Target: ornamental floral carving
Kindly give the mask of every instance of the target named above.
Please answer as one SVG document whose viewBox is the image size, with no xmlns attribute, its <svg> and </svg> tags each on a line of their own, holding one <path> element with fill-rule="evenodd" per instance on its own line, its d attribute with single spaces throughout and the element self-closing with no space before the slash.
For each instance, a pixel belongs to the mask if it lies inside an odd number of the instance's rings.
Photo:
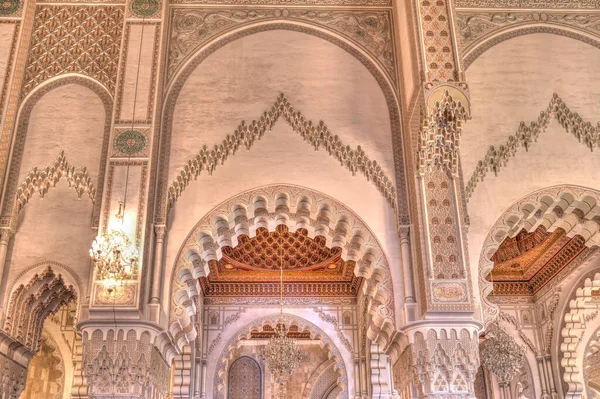
<svg viewBox="0 0 600 399">
<path fill-rule="evenodd" d="M 118 68 L 124 13 L 123 7 L 111 6 L 40 5 L 36 8 L 35 23 L 24 80 L 23 96 L 51 77 L 66 73 L 79 73 L 90 77 L 102 83 L 110 92 L 114 92 Z"/>
<path fill-rule="evenodd" d="M 24 180 L 18 188 L 16 194 L 17 212 L 21 211 L 31 198 L 36 191 L 42 199 L 48 192 L 52 188 L 64 177 L 70 188 L 74 189 L 79 199 L 86 193 L 94 203 L 96 192 L 95 188 L 85 166 L 75 171 L 75 167 L 70 165 L 65 156 L 64 151 L 61 151 L 60 155 L 53 164 L 42 169 L 35 167 L 28 173 Z"/>
<path fill-rule="evenodd" d="M 479 161 L 465 188 L 467 200 L 471 197 L 478 183 L 483 182 L 488 172 L 493 172 L 496 177 L 500 171 L 516 153 L 521 146 L 527 151 L 532 144 L 536 142 L 546 130 L 552 118 L 556 119 L 564 129 L 592 151 L 600 145 L 600 122 L 595 126 L 585 120 L 577 112 L 572 112 L 560 97 L 555 93 L 546 110 L 542 111 L 537 120 L 528 124 L 521 122 L 515 134 L 509 137 L 506 143 L 497 147 L 491 145 L 483 160 Z"/>
<path fill-rule="evenodd" d="M 456 8 L 496 8 L 549 9 L 596 9 L 600 8 L 600 0 L 455 0 L 454 3 Z"/>
<path fill-rule="evenodd" d="M 355 150 L 344 144 L 340 138 L 332 133 L 322 120 L 317 125 L 308 119 L 300 112 L 294 109 L 285 96 L 281 94 L 270 109 L 264 112 L 258 120 L 253 120 L 249 125 L 242 121 L 233 134 L 228 136 L 218 145 L 211 149 L 204 145 L 196 157 L 188 162 L 175 178 L 168 191 L 168 199 L 170 206 L 179 198 L 191 182 L 200 175 L 202 171 L 212 174 L 218 165 L 222 165 L 228 157 L 234 155 L 242 146 L 249 149 L 268 132 L 269 132 L 281 117 L 292 127 L 293 131 L 301 135 L 303 139 L 317 150 L 322 148 L 337 160 L 341 166 L 348 168 L 353 174 L 360 173 L 373 183 L 385 197 L 392 208 L 396 209 L 396 190 L 392 181 L 386 174 L 377 161 L 370 158 L 359 145 Z"/>
<path fill-rule="evenodd" d="M 304 22 L 324 27 L 344 36 L 359 45 L 376 59 L 386 71 L 391 81 L 396 82 L 395 59 L 392 32 L 391 13 L 387 10 L 340 10 L 322 9 L 318 11 L 302 9 L 259 8 L 250 10 L 240 9 L 200 9 L 174 9 L 172 16 L 173 32 L 169 47 L 169 62 L 168 73 L 171 77 L 182 63 L 204 45 L 221 34 L 236 27 L 258 21 L 273 21 L 280 20 Z"/>
</svg>

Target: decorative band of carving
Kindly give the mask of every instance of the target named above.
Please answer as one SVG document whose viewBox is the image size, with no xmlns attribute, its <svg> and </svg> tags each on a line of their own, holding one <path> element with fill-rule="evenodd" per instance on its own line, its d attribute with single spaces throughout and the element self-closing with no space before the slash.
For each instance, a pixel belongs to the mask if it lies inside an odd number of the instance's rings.
<svg viewBox="0 0 600 399">
<path fill-rule="evenodd" d="M 585 120 L 578 114 L 571 111 L 559 96 L 555 93 L 547 109 L 541 112 L 537 120 L 527 125 L 522 121 L 515 134 L 509 137 L 506 143 L 497 148 L 491 145 L 483 160 L 479 161 L 465 189 L 467 200 L 471 197 L 478 183 L 483 181 L 488 172 L 493 172 L 496 177 L 499 171 L 515 154 L 519 147 L 524 147 L 526 152 L 532 144 L 537 141 L 540 135 L 545 132 L 550 122 L 551 118 L 555 118 L 567 132 L 573 134 L 578 141 L 592 150 L 600 145 L 600 122 L 595 126 Z"/>
<path fill-rule="evenodd" d="M 170 207 L 179 198 L 191 182 L 197 178 L 203 170 L 211 175 L 218 165 L 223 165 L 229 156 L 234 155 L 243 146 L 249 149 L 269 131 L 273 128 L 281 116 L 302 138 L 317 150 L 322 147 L 343 166 L 349 169 L 354 176 L 358 171 L 372 182 L 386 198 L 393 210 L 396 206 L 396 190 L 391 180 L 376 161 L 371 159 L 359 145 L 355 150 L 343 143 L 338 136 L 333 134 L 322 121 L 315 125 L 300 112 L 295 110 L 284 95 L 280 94 L 270 110 L 264 112 L 258 120 L 254 120 L 249 125 L 242 121 L 235 131 L 212 149 L 204 145 L 196 157 L 188 162 L 177 176 L 168 191 L 168 199 Z"/>
<path fill-rule="evenodd" d="M 65 156 L 62 150 L 57 159 L 53 164 L 42 169 L 35 167 L 28 173 L 24 180 L 18 188 L 16 194 L 17 212 L 20 212 L 29 201 L 35 192 L 38 192 L 42 199 L 64 176 L 70 188 L 74 189 L 79 199 L 86 193 L 93 203 L 95 200 L 96 190 L 89 175 L 85 166 L 75 171 L 75 167 L 70 165 Z"/>
</svg>

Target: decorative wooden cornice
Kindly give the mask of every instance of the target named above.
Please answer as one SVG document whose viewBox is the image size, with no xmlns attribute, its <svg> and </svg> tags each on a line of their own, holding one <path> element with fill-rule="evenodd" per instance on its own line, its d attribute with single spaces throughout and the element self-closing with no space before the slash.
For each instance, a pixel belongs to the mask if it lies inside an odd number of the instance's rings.
<svg viewBox="0 0 600 399">
<path fill-rule="evenodd" d="M 76 171 L 74 166 L 69 165 L 63 150 L 62 150 L 57 159 L 53 164 L 42 169 L 35 167 L 30 171 L 18 188 L 16 193 L 17 211 L 19 213 L 29 201 L 35 192 L 38 192 L 42 199 L 64 176 L 70 188 L 74 189 L 80 199 L 86 192 L 93 203 L 95 200 L 96 190 L 89 175 L 85 166 Z"/>
<path fill-rule="evenodd" d="M 592 151 L 600 145 L 600 121 L 594 127 L 589 121 L 585 121 L 578 113 L 571 111 L 560 97 L 555 93 L 547 109 L 541 112 L 537 120 L 527 125 L 522 121 L 515 134 L 509 137 L 506 144 L 496 147 L 491 145 L 483 160 L 479 161 L 465 188 L 467 200 L 471 197 L 478 183 L 484 180 L 488 172 L 493 172 L 496 177 L 500 169 L 507 165 L 508 161 L 515 155 L 518 148 L 523 147 L 527 151 L 532 144 L 537 141 L 541 134 L 545 132 L 550 122 L 551 118 L 555 118 L 567 132 L 573 134 L 577 140 L 585 145 Z"/>
<path fill-rule="evenodd" d="M 223 165 L 229 156 L 234 155 L 243 146 L 249 149 L 269 131 L 270 131 L 281 116 L 292 127 L 293 131 L 301 135 L 303 139 L 317 150 L 323 147 L 329 154 L 339 161 L 341 166 L 346 167 L 354 175 L 358 172 L 362 173 L 368 180 L 373 182 L 389 203 L 392 208 L 396 209 L 396 190 L 391 179 L 385 173 L 377 161 L 371 159 L 359 145 L 355 150 L 344 144 L 338 136 L 332 133 L 322 120 L 317 125 L 308 119 L 300 112 L 295 110 L 283 94 L 280 95 L 271 108 L 263 113 L 258 120 L 253 120 L 249 125 L 243 120 L 233 134 L 228 136 L 219 144 L 210 149 L 205 145 L 195 157 L 187 163 L 175 178 L 168 191 L 169 206 L 176 202 L 192 181 L 205 170 L 210 176 L 219 165 Z"/>
</svg>

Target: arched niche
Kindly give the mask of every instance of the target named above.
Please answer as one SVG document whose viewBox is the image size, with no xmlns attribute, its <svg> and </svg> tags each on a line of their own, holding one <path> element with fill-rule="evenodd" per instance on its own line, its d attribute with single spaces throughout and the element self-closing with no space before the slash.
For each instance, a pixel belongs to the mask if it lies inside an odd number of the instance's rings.
<svg viewBox="0 0 600 399">
<path fill-rule="evenodd" d="M 261 368 L 257 361 L 248 356 L 240 356 L 230 366 L 228 370 L 228 399 L 262 399 L 262 389 L 263 381 Z"/>
<path fill-rule="evenodd" d="M 100 207 L 110 132 L 110 120 L 112 113 L 112 98 L 105 88 L 90 78 L 69 74 L 50 80 L 37 88 L 25 98 L 18 113 L 18 121 L 11 156 L 6 195 L 2 211 L 2 219 L 15 234 L 10 246 L 7 258 L 7 281 L 11 281 L 28 266 L 51 259 L 62 264 L 72 265 L 79 280 L 87 284 L 89 269 L 89 246 L 94 236 L 92 227 L 98 225 Z"/>
</svg>

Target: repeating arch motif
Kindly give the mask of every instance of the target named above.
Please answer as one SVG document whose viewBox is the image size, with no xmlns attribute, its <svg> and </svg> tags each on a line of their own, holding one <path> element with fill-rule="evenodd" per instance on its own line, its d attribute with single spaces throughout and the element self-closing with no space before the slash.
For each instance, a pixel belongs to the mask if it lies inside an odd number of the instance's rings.
<svg viewBox="0 0 600 399">
<path fill-rule="evenodd" d="M 563 338 L 560 348 L 563 356 L 561 363 L 565 371 L 563 375 L 564 381 L 567 385 L 567 392 L 565 398 L 570 399 L 583 399 L 585 390 L 584 363 L 586 344 L 593 336 L 598 327 L 597 317 L 600 310 L 600 302 L 598 298 L 600 294 L 600 273 L 596 273 L 594 277 L 585 279 L 582 287 L 577 289 L 574 299 L 570 301 L 564 320 L 565 324 L 561 334 Z"/>
<path fill-rule="evenodd" d="M 208 261 L 221 259 L 223 246 L 236 247 L 240 235 L 254 236 L 258 228 L 265 228 L 273 232 L 278 225 L 285 225 L 293 232 L 300 228 L 308 230 L 308 237 L 324 236 L 328 248 L 340 247 L 343 260 L 351 260 L 357 263 L 355 274 L 366 279 L 360 291 L 371 299 L 369 311 L 372 316 L 372 323 L 369 327 L 371 336 L 376 337 L 386 347 L 395 330 L 394 297 L 389 265 L 382 248 L 367 225 L 342 204 L 325 195 L 302 187 L 282 185 L 273 185 L 242 193 L 222 203 L 202 218 L 185 240 L 176 258 L 171 284 L 171 295 L 170 330 L 175 342 L 180 348 L 198 335 L 192 319 L 196 311 L 196 302 L 202 292 L 198 279 L 209 274 Z"/>
<path fill-rule="evenodd" d="M 168 193 L 169 183 L 168 179 L 171 138 L 173 127 L 173 120 L 176 102 L 185 83 L 196 67 L 217 50 L 225 45 L 243 37 L 256 33 L 272 30 L 289 30 L 305 33 L 331 42 L 349 53 L 361 62 L 369 71 L 377 81 L 387 102 L 390 119 L 394 154 L 395 182 L 397 197 L 397 212 L 399 223 L 405 225 L 410 224 L 407 197 L 407 181 L 405 169 L 404 148 L 402 129 L 400 121 L 400 105 L 394 85 L 389 80 L 376 61 L 362 51 L 358 47 L 339 37 L 336 33 L 297 22 L 285 21 L 250 24 L 239 30 L 222 35 L 201 47 L 172 80 L 172 84 L 166 89 L 166 97 L 163 108 L 162 130 L 160 148 L 157 185 L 157 210 L 155 218 L 156 224 L 166 224 L 168 209 Z"/>
<path fill-rule="evenodd" d="M 562 185 L 540 190 L 524 197 L 519 200 L 506 210 L 494 224 L 485 239 L 479 261 L 478 275 L 481 296 L 484 307 L 484 319 L 486 323 L 498 315 L 498 310 L 495 305 L 486 300 L 493 288 L 491 282 L 487 281 L 486 277 L 495 265 L 490 258 L 506 237 L 513 237 L 523 229 L 530 232 L 543 225 L 550 233 L 561 227 L 569 236 L 580 235 L 588 248 L 595 248 L 600 246 L 600 219 L 597 215 L 600 210 L 600 191 L 573 185 Z"/>
<path fill-rule="evenodd" d="M 17 192 L 19 184 L 18 180 L 22 162 L 30 116 L 34 107 L 46 94 L 55 89 L 70 84 L 78 84 L 91 90 L 98 95 L 104 106 L 105 117 L 104 130 L 104 135 L 101 153 L 96 196 L 101 199 L 104 185 L 104 175 L 103 170 L 106 163 L 109 143 L 113 101 L 111 95 L 103 85 L 88 77 L 76 74 L 66 74 L 51 80 L 39 86 L 25 98 L 19 109 L 18 120 L 13 146 L 4 204 L 1 212 L 0 225 L 14 227 L 16 221 L 13 217 L 17 207 Z M 101 201 L 96 201 L 93 209 L 92 220 L 93 226 L 98 226 L 99 222 Z"/>
<path fill-rule="evenodd" d="M 261 330 L 264 324 L 275 325 L 280 319 L 280 314 L 277 313 L 254 320 L 237 331 L 224 346 L 215 369 L 213 395 L 214 399 L 224 399 L 224 384 L 223 377 L 228 363 L 232 361 L 238 342 L 243 339 L 247 339 L 251 337 L 251 331 L 256 330 Z M 341 399 L 348 399 L 348 378 L 345 365 L 341 354 L 329 336 L 318 327 L 309 321 L 301 317 L 284 313 L 284 318 L 286 318 L 290 326 L 294 325 L 298 327 L 300 331 L 309 331 L 312 340 L 320 340 L 323 349 L 327 351 L 327 357 L 335 363 L 333 366 L 335 370 L 340 376 L 340 384 L 342 391 L 338 397 Z"/>
<path fill-rule="evenodd" d="M 7 314 L 4 330 L 7 334 L 24 345 L 35 354 L 39 348 L 43 324 L 47 316 L 54 313 L 63 305 L 77 298 L 73 286 L 66 286 L 62 276 L 56 274 L 49 266 L 43 273 L 34 275 L 32 279 L 25 285 L 21 285 L 12 292 Z"/>
</svg>

